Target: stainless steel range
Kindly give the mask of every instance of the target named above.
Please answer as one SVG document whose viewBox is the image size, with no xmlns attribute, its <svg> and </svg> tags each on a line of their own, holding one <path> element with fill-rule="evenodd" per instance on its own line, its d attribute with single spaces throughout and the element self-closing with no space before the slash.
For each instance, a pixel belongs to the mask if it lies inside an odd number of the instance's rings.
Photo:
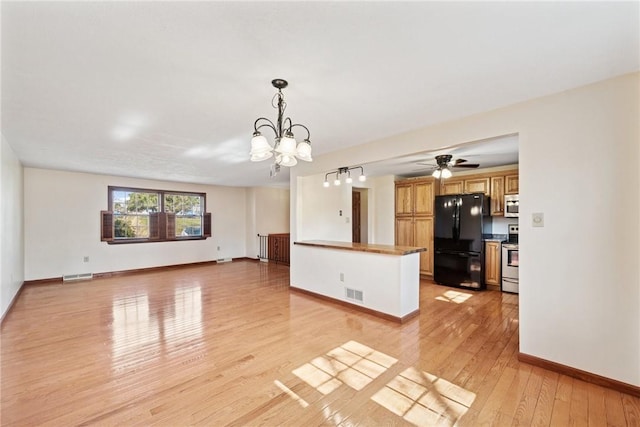
<svg viewBox="0 0 640 427">
<path fill-rule="evenodd" d="M 502 248 L 502 291 L 506 292 L 519 293 L 519 263 L 518 240 L 518 224 L 510 224 L 508 227 L 508 242 L 503 243 Z"/>
</svg>

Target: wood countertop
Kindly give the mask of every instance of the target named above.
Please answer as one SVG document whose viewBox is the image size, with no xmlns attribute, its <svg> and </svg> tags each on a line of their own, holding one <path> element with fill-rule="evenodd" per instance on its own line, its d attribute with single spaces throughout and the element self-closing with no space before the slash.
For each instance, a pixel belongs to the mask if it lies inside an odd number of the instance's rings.
<svg viewBox="0 0 640 427">
<path fill-rule="evenodd" d="M 306 241 L 298 241 L 293 243 L 296 245 L 310 246 L 334 249 L 356 251 L 392 255 L 399 255 L 399 256 L 426 251 L 427 249 L 423 247 L 399 246 L 390 245 L 372 244 L 345 242 L 317 240 L 310 240 Z"/>
</svg>

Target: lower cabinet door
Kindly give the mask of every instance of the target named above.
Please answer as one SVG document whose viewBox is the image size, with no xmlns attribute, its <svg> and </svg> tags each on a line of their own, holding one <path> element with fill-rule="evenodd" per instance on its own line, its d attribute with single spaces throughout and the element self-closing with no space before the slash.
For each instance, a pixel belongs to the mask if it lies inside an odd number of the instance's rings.
<svg viewBox="0 0 640 427">
<path fill-rule="evenodd" d="M 426 275 L 433 275 L 433 217 L 416 217 L 414 220 L 414 246 L 423 247 L 427 248 L 427 252 L 420 252 L 420 273 Z"/>
</svg>

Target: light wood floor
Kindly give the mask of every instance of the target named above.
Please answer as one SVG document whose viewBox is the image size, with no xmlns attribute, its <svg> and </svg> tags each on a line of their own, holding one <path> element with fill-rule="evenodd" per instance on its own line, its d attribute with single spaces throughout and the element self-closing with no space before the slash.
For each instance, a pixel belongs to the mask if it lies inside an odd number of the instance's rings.
<svg viewBox="0 0 640 427">
<path fill-rule="evenodd" d="M 640 425 L 640 399 L 518 362 L 518 297 L 494 291 L 469 292 L 422 282 L 420 316 L 401 325 L 289 291 L 289 267 L 244 261 L 63 284 L 26 287 L 3 324 L 1 334 L 1 422 L 2 426 L 139 425 L 268 425 L 312 426 L 317 425 L 500 425 L 613 426 Z"/>
</svg>

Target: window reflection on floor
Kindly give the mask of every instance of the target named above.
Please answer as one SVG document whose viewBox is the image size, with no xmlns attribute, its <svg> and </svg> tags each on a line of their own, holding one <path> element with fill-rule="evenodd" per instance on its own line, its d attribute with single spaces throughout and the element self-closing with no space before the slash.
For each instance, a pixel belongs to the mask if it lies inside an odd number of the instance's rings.
<svg viewBox="0 0 640 427">
<path fill-rule="evenodd" d="M 200 285 L 191 287 L 179 288 L 174 290 L 174 311 L 173 316 L 164 316 L 164 333 L 167 340 L 171 339 L 172 343 L 179 344 L 202 336 L 202 298 Z"/>
<path fill-rule="evenodd" d="M 172 304 L 167 306 L 151 302 L 148 294 L 129 296 L 115 300 L 112 305 L 113 322 L 112 327 L 112 353 L 114 361 L 114 369 L 121 370 L 154 359 L 137 357 L 127 361 L 129 354 L 137 354 L 142 349 L 156 355 L 158 351 L 163 351 L 165 355 L 175 356 L 184 351 L 193 352 L 195 347 L 183 345 L 187 343 L 197 343 L 202 336 L 202 295 L 200 285 L 175 289 Z"/>
<path fill-rule="evenodd" d="M 373 396 L 372 400 L 409 422 L 418 426 L 427 426 L 436 424 L 443 425 L 452 425 L 465 414 L 475 399 L 475 394 L 448 381 L 425 372 L 421 372 L 415 368 L 410 367 L 397 376 Z"/>
<path fill-rule="evenodd" d="M 440 301 L 453 302 L 459 304 L 464 302 L 473 296 L 472 294 L 451 290 L 449 290 L 445 292 L 444 291 L 443 295 L 436 297 L 435 299 Z"/>
<path fill-rule="evenodd" d="M 158 344 L 159 332 L 157 318 L 150 318 L 148 294 L 141 294 L 119 299 L 113 302 L 112 309 L 113 320 L 112 331 L 112 337 L 113 341 L 112 352 L 114 359 L 117 359 L 147 345 Z"/>
</svg>

